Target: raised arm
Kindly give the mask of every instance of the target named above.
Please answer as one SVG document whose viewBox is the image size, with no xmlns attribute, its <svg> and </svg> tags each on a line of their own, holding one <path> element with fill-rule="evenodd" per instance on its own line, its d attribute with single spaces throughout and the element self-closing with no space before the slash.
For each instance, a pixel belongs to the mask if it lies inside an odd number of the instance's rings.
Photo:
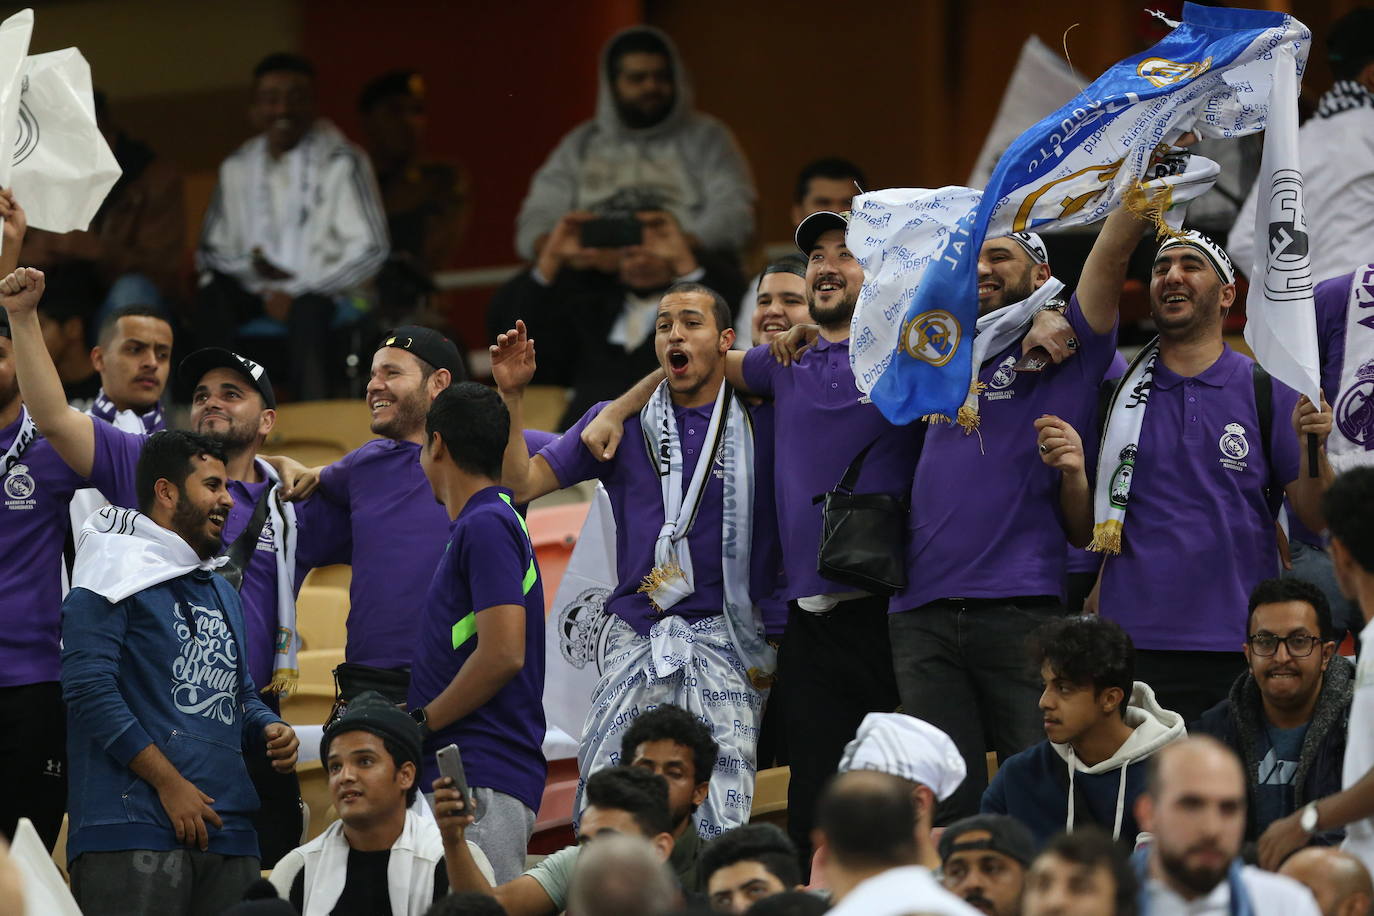
<svg viewBox="0 0 1374 916">
<path fill-rule="evenodd" d="M 92 418 L 68 407 L 59 375 L 44 342 L 36 308 L 44 290 L 44 274 L 34 268 L 21 268 L 0 280 L 0 305 L 7 311 L 11 326 L 16 372 L 22 397 L 39 429 L 65 462 L 80 476 L 90 477 L 95 450 L 95 435 Z"/>
<path fill-rule="evenodd" d="M 529 339 L 523 321 L 516 321 L 516 328 L 498 336 L 496 344 L 490 347 L 493 378 L 510 414 L 509 438 L 503 461 L 502 484 L 511 490 L 516 503 L 524 503 L 562 488 L 548 461 L 537 455 L 530 457 L 524 438 L 523 395 L 536 369 L 534 341 Z"/>
<path fill-rule="evenodd" d="M 1133 215 L 1123 207 L 1113 212 L 1105 221 L 1085 263 L 1077 289 L 1078 301 L 1084 317 L 1095 333 L 1102 334 L 1111 330 L 1117 319 L 1120 295 L 1131 256 L 1149 224 Z"/>
<path fill-rule="evenodd" d="M 467 845 L 465 831 L 474 821 L 472 814 L 464 810 L 461 794 L 452 786 L 451 778 L 441 776 L 433 782 L 434 798 L 434 813 L 443 839 L 445 865 L 451 891 L 483 894 L 495 898 L 510 916 L 551 916 L 559 910 L 554 901 L 537 880 L 526 874 L 494 888 L 481 872 Z"/>
</svg>

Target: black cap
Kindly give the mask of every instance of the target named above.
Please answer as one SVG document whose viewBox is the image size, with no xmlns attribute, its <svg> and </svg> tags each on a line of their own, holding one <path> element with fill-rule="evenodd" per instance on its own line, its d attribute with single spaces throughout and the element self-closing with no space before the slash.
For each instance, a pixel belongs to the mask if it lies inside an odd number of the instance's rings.
<svg viewBox="0 0 1374 916">
<path fill-rule="evenodd" d="M 945 828 L 939 840 L 938 851 L 942 862 L 948 859 L 953 853 L 966 850 L 987 850 L 1005 855 L 1020 863 L 1024 867 L 1028 867 L 1035 856 L 1034 840 L 1026 827 L 1014 818 L 1004 815 L 976 815 L 958 821 Z M 981 831 L 988 833 L 988 839 L 960 842 L 958 838 L 966 833 Z"/>
<path fill-rule="evenodd" d="M 456 381 L 467 376 L 464 359 L 454 343 L 440 332 L 421 326 L 408 325 L 395 328 L 385 335 L 379 347 L 392 347 L 404 350 L 423 360 L 435 369 L 448 369 Z"/>
<path fill-rule="evenodd" d="M 376 77 L 364 86 L 358 98 L 358 111 L 365 113 L 384 100 L 398 96 L 404 96 L 423 100 L 425 95 L 425 86 L 423 77 L 419 72 L 411 70 L 393 70 Z"/>
<path fill-rule="evenodd" d="M 408 759 L 419 768 L 422 750 L 420 727 L 414 719 L 377 691 L 368 690 L 362 693 L 349 702 L 344 713 L 325 727 L 320 746 L 320 759 L 327 762 L 330 743 L 339 734 L 355 731 L 365 731 L 390 740 L 402 750 L 403 757 L 395 762 L 398 766 Z"/>
<path fill-rule="evenodd" d="M 243 374 L 261 395 L 266 408 L 275 409 L 276 403 L 272 385 L 264 367 L 257 362 L 226 349 L 211 347 L 195 351 L 184 358 L 178 368 L 178 379 L 185 388 L 194 388 L 208 371 L 218 368 L 227 368 Z"/>
<path fill-rule="evenodd" d="M 795 234 L 795 242 L 802 255 L 808 257 L 820 236 L 826 232 L 835 229 L 846 230 L 850 219 L 850 212 L 817 211 L 804 218 L 797 227 Z"/>
</svg>

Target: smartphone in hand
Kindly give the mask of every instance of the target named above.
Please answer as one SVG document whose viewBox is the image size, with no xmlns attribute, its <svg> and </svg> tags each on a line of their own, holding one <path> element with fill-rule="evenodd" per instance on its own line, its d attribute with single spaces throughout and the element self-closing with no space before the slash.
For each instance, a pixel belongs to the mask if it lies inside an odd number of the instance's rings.
<svg viewBox="0 0 1374 916">
<path fill-rule="evenodd" d="M 454 788 L 458 790 L 464 803 L 464 813 L 471 815 L 474 811 L 470 789 L 467 783 L 459 749 L 456 744 L 451 744 L 436 751 L 436 760 L 441 776 L 452 779 Z"/>
</svg>

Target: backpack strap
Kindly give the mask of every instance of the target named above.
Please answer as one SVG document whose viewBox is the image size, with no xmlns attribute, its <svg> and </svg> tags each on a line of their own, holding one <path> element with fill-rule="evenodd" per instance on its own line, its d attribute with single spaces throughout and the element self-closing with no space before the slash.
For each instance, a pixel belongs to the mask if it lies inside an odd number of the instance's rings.
<svg viewBox="0 0 1374 916">
<path fill-rule="evenodd" d="M 1272 516 L 1277 517 L 1285 498 L 1284 485 L 1275 480 L 1272 464 L 1269 455 L 1269 441 L 1274 429 L 1274 408 L 1273 383 L 1270 374 L 1257 362 L 1252 362 L 1252 377 L 1260 434 L 1260 450 L 1265 460 L 1266 474 L 1265 495 L 1266 503 Z"/>
</svg>

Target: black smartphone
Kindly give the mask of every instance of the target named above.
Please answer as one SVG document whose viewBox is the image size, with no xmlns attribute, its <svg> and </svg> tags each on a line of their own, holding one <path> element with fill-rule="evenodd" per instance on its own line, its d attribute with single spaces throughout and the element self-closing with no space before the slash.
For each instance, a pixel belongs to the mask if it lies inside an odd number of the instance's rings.
<svg viewBox="0 0 1374 916">
<path fill-rule="evenodd" d="M 642 244 L 643 228 L 641 222 L 634 218 L 598 218 L 582 223 L 580 230 L 580 245 L 585 248 L 619 248 Z"/>
<path fill-rule="evenodd" d="M 451 744 L 436 751 L 436 760 L 441 776 L 453 779 L 453 787 L 459 791 L 464 803 L 464 813 L 471 815 L 473 811 L 471 794 L 467 783 L 459 749 L 456 744 Z"/>
</svg>

